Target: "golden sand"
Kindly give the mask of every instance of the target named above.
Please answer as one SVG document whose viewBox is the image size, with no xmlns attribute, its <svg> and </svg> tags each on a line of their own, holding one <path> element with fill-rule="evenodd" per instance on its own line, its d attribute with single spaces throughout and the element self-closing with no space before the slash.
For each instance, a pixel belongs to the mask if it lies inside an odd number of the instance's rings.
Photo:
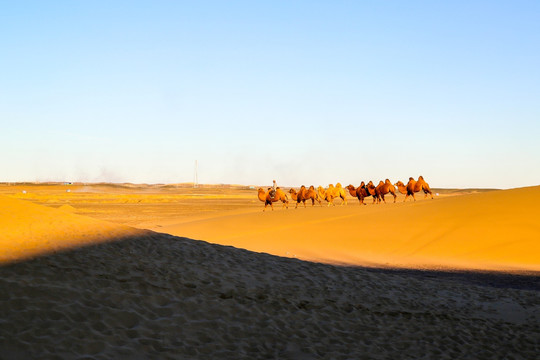
<svg viewBox="0 0 540 360">
<path fill-rule="evenodd" d="M 380 265 L 428 268 L 439 268 L 443 267 L 500 270 L 540 270 L 540 187 L 533 187 L 405 203 L 401 202 L 378 205 L 352 205 L 329 208 L 319 206 L 262 213 L 236 214 L 160 227 L 159 231 L 182 236 L 284 256 L 295 256 L 302 259 L 352 265 Z"/>
<path fill-rule="evenodd" d="M 0 355 L 1 359 L 74 358 L 96 359 L 119 358 L 142 359 L 242 359 L 271 358 L 284 359 L 493 358 L 531 359 L 537 357 L 540 316 L 540 286 L 538 281 L 539 187 L 489 192 L 447 192 L 433 200 L 360 206 L 350 199 L 348 207 L 281 209 L 264 213 L 253 189 L 192 189 L 106 186 L 95 187 L 31 186 L 0 186 L 1 261 L 0 272 Z M 425 271 L 440 267 L 528 272 L 524 274 Z M 173 236 L 164 232 L 235 246 L 225 246 Z M 424 271 L 383 269 L 379 267 L 421 267 Z M 370 268 L 331 265 L 336 263 L 374 266 Z M 242 250 L 237 247 L 276 254 L 282 257 Z M 293 257 L 323 261 L 319 264 L 300 260 Z"/>
<path fill-rule="evenodd" d="M 13 236 L 23 236 L 30 252 L 35 251 L 37 243 L 26 236 L 30 228 L 23 220 L 29 217 L 21 215 L 19 221 L 9 214 L 22 214 L 29 209 L 7 210 L 13 206 L 13 198 L 25 199 L 35 203 L 60 208 L 69 214 L 78 214 L 108 221 L 109 225 L 100 227 L 101 234 L 90 234 L 97 231 L 89 218 L 53 216 L 55 222 L 47 220 L 32 225 L 34 238 L 40 232 L 64 242 L 77 243 L 79 236 L 63 230 L 62 224 L 71 224 L 81 232 L 86 231 L 85 239 L 103 236 L 114 223 L 212 242 L 280 256 L 337 264 L 423 268 L 453 268 L 495 270 L 540 270 L 540 226 L 538 220 L 540 216 L 540 187 L 484 192 L 460 191 L 441 191 L 441 196 L 431 199 L 403 202 L 404 195 L 399 194 L 397 203 L 371 205 L 371 199 L 367 198 L 368 205 L 360 206 L 355 199 L 349 198 L 349 205 L 332 207 L 320 206 L 294 209 L 295 203 L 291 201 L 288 211 L 279 203 L 274 204 L 275 210 L 262 213 L 263 205 L 257 199 L 255 189 L 239 188 L 206 188 L 196 189 L 171 186 L 115 186 L 102 184 L 93 186 L 45 185 L 0 186 L 0 191 L 11 197 L 12 202 L 3 206 L 5 214 L 2 218 L 10 238 L 8 243 L 14 245 Z"/>
</svg>

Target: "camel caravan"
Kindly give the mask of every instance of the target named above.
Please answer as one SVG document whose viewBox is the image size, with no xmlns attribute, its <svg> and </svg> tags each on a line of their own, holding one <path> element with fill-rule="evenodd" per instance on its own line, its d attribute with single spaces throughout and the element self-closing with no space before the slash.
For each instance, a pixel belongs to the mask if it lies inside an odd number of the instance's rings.
<svg viewBox="0 0 540 360">
<path fill-rule="evenodd" d="M 366 205 L 364 199 L 372 196 L 372 204 L 386 203 L 385 196 L 389 194 L 393 196 L 393 201 L 395 204 L 397 196 L 396 190 L 405 196 L 404 203 L 410 195 L 416 202 L 415 193 L 423 191 L 426 199 L 429 194 L 433 200 L 432 192 L 428 184 L 421 175 L 417 181 L 410 177 L 407 185 L 400 181 L 394 184 L 388 179 L 379 182 L 376 187 L 371 180 L 366 184 L 362 181 L 358 188 L 350 184 L 344 188 L 339 182 L 335 186 L 330 183 L 327 189 L 319 186 L 316 190 L 313 185 L 307 188 L 303 184 L 297 192 L 293 187 L 289 191 L 292 201 L 296 202 L 295 209 L 302 203 L 306 207 L 306 201 L 311 201 L 311 205 L 314 206 L 316 201 L 321 206 L 324 201 L 330 206 L 335 206 L 334 199 L 341 198 L 341 205 L 347 205 L 347 190 L 352 197 L 357 198 L 360 205 Z M 273 203 L 281 201 L 284 208 L 288 209 L 289 199 L 286 193 L 279 187 L 274 188 L 270 187 L 266 191 L 262 188 L 258 188 L 258 197 L 265 205 L 263 211 L 265 211 L 268 205 L 274 210 Z"/>
</svg>

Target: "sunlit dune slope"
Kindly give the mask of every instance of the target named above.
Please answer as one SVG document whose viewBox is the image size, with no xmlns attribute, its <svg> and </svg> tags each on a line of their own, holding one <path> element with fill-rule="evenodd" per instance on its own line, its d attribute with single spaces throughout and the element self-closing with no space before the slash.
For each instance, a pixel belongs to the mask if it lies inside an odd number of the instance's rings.
<svg viewBox="0 0 540 360">
<path fill-rule="evenodd" d="M 128 236 L 145 234 L 145 231 L 94 219 L 72 214 L 72 208 L 67 205 L 59 209 L 55 209 L 8 197 L 0 196 L 0 263 L 23 259 L 76 246 L 99 242 L 121 239 Z"/>
<path fill-rule="evenodd" d="M 279 207 L 272 211 L 218 217 L 163 227 L 160 231 L 182 236 L 283 256 L 334 263 L 436 268 L 460 268 L 502 270 L 540 270 L 540 186 L 414 202 L 361 206 L 351 200 L 347 207 L 313 207 L 283 210 Z"/>
</svg>

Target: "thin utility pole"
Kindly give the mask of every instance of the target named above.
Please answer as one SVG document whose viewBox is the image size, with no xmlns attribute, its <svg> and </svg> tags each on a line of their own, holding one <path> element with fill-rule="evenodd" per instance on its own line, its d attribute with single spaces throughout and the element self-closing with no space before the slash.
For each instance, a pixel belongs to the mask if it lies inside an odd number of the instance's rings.
<svg viewBox="0 0 540 360">
<path fill-rule="evenodd" d="M 198 162 L 199 161 L 195 160 L 194 178 L 194 188 L 197 188 L 198 186 Z"/>
</svg>

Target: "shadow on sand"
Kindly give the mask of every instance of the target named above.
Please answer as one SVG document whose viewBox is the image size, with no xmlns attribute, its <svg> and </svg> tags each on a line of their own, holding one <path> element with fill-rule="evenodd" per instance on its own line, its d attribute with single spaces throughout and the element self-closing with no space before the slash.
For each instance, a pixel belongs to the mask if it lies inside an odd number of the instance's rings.
<svg viewBox="0 0 540 360">
<path fill-rule="evenodd" d="M 468 272 L 446 272 L 333 266 L 285 258 L 156 233 L 145 236 L 129 238 L 70 250 L 2 266 L 0 270 L 0 352 L 2 359 L 85 358 L 150 358 L 246 359 L 265 358 L 296 359 L 331 358 L 488 358 L 509 356 L 533 358 L 539 353 L 538 340 L 540 305 L 540 284 L 538 274 L 511 274 Z"/>
</svg>

